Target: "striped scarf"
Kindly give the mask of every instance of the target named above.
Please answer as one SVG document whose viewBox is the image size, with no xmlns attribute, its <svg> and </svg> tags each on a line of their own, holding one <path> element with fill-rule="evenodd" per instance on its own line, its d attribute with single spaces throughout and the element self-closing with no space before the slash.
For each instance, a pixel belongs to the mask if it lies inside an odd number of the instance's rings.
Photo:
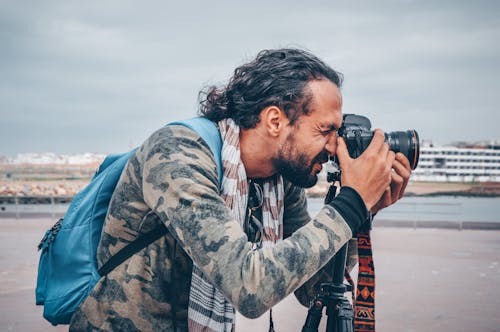
<svg viewBox="0 0 500 332">
<path fill-rule="evenodd" d="M 188 319 L 189 331 L 200 331 L 209 332 L 230 331 L 234 330 L 235 309 L 231 303 L 225 298 L 224 294 L 215 288 L 196 265 L 193 265 L 192 279 L 189 298 Z M 245 169 L 240 157 L 239 128 L 232 119 L 225 119 L 218 123 L 223 143 L 221 155 L 222 156 L 223 172 L 221 195 L 234 217 L 243 228 L 246 216 L 249 192 L 249 186 Z M 272 246 L 283 238 L 283 226 L 284 196 L 283 181 L 281 176 L 274 176 L 262 184 L 263 201 L 262 206 L 262 221 L 263 227 L 262 246 Z M 261 245 L 253 245 L 257 249 Z"/>
</svg>

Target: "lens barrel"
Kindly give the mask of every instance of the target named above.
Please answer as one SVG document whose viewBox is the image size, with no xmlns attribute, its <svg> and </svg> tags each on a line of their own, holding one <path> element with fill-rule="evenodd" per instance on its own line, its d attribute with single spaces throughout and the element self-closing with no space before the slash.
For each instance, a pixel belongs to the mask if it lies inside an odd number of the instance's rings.
<svg viewBox="0 0 500 332">
<path fill-rule="evenodd" d="M 412 170 L 416 168 L 418 164 L 420 151 L 419 140 L 418 133 L 414 130 L 408 130 L 406 131 L 398 131 L 385 133 L 385 140 L 389 145 L 390 149 L 395 152 L 400 152 L 404 154 L 408 159 Z"/>
</svg>

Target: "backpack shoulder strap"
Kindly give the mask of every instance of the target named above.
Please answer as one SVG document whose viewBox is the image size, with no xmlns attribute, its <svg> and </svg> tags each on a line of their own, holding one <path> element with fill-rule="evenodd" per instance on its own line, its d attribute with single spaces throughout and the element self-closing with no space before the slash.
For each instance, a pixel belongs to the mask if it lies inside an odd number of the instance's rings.
<svg viewBox="0 0 500 332">
<path fill-rule="evenodd" d="M 219 130 L 213 122 L 203 117 L 196 117 L 186 120 L 169 123 L 168 125 L 182 125 L 187 127 L 198 133 L 210 148 L 216 162 L 219 179 L 219 187 L 221 186 L 223 173 L 221 157 L 222 141 Z M 167 233 L 167 228 L 162 224 L 153 229 L 153 230 L 137 238 L 119 251 L 108 260 L 99 270 L 99 274 L 102 276 L 106 275 L 123 262 L 134 254 L 141 250 Z"/>
<path fill-rule="evenodd" d="M 222 139 L 220 135 L 220 131 L 215 123 L 205 117 L 196 117 L 185 120 L 169 123 L 169 125 L 182 125 L 187 127 L 198 133 L 201 137 L 207 144 L 210 148 L 216 162 L 218 172 L 219 184 L 219 188 L 222 182 L 223 172 L 221 152 L 222 150 Z"/>
</svg>

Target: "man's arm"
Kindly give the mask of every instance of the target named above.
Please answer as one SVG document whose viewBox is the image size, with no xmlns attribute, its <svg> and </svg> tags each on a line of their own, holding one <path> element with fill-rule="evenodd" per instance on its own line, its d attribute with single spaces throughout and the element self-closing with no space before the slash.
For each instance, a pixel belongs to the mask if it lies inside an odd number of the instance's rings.
<svg viewBox="0 0 500 332">
<path fill-rule="evenodd" d="M 142 165 L 142 182 L 145 201 L 164 222 L 172 234 L 191 258 L 213 283 L 235 306 L 239 312 L 248 317 L 257 317 L 296 289 L 317 272 L 352 235 L 351 227 L 332 206 L 325 206 L 313 220 L 296 231 L 287 239 L 270 248 L 252 250 L 252 245 L 236 220 L 219 195 L 217 174 L 214 160 L 209 148 L 198 135 L 188 129 L 166 127 L 164 132 L 141 151 Z M 356 225 L 360 222 L 353 216 L 350 225 Z M 357 210 L 358 206 L 346 206 L 345 210 L 352 209 Z"/>
</svg>

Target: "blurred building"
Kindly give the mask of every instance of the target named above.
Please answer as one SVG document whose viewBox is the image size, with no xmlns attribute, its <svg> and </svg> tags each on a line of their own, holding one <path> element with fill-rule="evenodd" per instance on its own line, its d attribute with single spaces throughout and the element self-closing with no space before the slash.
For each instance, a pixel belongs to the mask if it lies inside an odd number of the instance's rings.
<svg viewBox="0 0 500 332">
<path fill-rule="evenodd" d="M 417 167 L 413 172 L 412 179 L 414 181 L 458 182 L 500 182 L 500 142 L 486 142 L 472 143 L 458 142 L 448 146 L 435 146 L 431 143 L 422 142 L 421 146 L 420 159 Z"/>
</svg>

